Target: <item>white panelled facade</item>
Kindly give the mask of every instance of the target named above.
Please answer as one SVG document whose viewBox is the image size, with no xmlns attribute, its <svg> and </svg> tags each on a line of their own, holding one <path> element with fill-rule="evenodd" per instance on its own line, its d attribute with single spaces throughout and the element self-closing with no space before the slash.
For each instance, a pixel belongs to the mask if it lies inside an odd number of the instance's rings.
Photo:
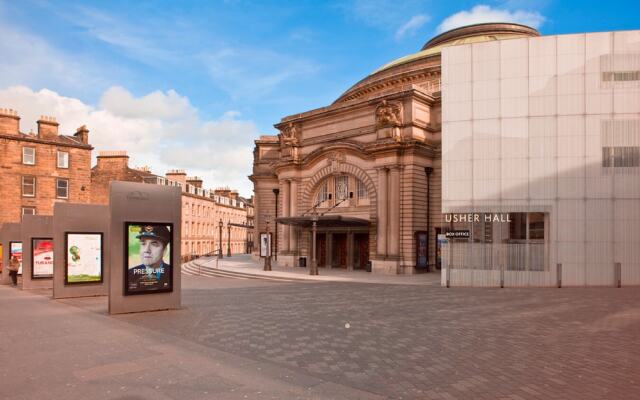
<svg viewBox="0 0 640 400">
<path fill-rule="evenodd" d="M 557 264 L 562 264 L 560 276 L 563 286 L 612 286 L 618 279 L 615 263 L 620 263 L 620 280 L 622 285 L 640 285 L 640 31 L 621 31 L 513 39 L 447 47 L 442 50 L 442 110 L 443 213 L 545 213 L 544 266 L 542 271 L 497 271 L 500 267 L 479 269 L 469 265 L 458 265 L 447 272 L 451 285 L 496 286 L 502 280 L 505 286 L 550 286 L 558 284 Z M 493 242 L 493 254 L 511 250 L 495 249 L 506 244 Z M 452 262 L 444 250 L 445 266 Z M 455 243 L 460 248 L 466 243 Z"/>
</svg>

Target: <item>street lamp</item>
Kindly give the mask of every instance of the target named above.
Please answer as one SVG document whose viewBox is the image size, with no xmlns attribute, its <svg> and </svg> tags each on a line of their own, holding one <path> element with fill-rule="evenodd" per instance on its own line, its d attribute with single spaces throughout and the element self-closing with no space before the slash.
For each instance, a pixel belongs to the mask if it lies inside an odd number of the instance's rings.
<svg viewBox="0 0 640 400">
<path fill-rule="evenodd" d="M 231 257 L 231 248 L 230 244 L 231 232 L 231 222 L 229 221 L 227 222 L 228 236 L 228 240 L 227 253 L 227 257 Z"/>
<path fill-rule="evenodd" d="M 312 255 L 310 269 L 310 275 L 318 275 L 318 269 L 316 257 L 316 238 L 317 228 L 318 214 L 315 207 L 314 208 L 312 214 Z"/>
<path fill-rule="evenodd" d="M 223 223 L 222 219 L 220 219 L 219 224 L 219 250 L 218 257 L 219 259 L 223 258 L 222 249 L 222 233 Z"/>
<path fill-rule="evenodd" d="M 268 238 L 269 244 L 265 256 L 264 268 L 262 269 L 265 271 L 271 271 L 271 246 L 269 232 L 269 217 L 265 215 L 266 233 L 266 237 Z"/>
</svg>

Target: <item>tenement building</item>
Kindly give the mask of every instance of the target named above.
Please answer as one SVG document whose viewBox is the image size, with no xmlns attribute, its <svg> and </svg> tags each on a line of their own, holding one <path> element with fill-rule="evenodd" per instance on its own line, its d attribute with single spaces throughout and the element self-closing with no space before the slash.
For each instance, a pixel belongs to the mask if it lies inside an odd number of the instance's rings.
<svg viewBox="0 0 640 400">
<path fill-rule="evenodd" d="M 489 23 L 458 28 L 431 39 L 420 51 L 391 62 L 355 84 L 329 106 L 284 117 L 275 127 L 281 132 L 275 136 L 263 136 L 255 142 L 253 174 L 256 221 L 254 235 L 272 231 L 274 249 L 285 265 L 309 264 L 313 247 L 318 266 L 360 269 L 370 264 L 373 272 L 408 273 L 442 267 L 443 284 L 499 286 L 600 285 L 640 283 L 640 117 L 640 31 L 544 36 L 533 28 L 511 23 Z M 317 226 L 315 243 L 311 243 L 313 225 Z"/>
<path fill-rule="evenodd" d="M 20 117 L 16 111 L 9 109 L 0 109 L 0 172 L 2 207 L 0 207 L 0 224 L 20 222 L 23 214 L 33 214 L 52 215 L 55 202 L 89 203 L 90 199 L 91 157 L 92 148 L 88 140 L 88 129 L 82 125 L 73 135 L 62 135 L 58 133 L 58 124 L 53 117 L 42 116 L 37 122 L 37 133 L 24 133 L 20 131 Z"/>
<path fill-rule="evenodd" d="M 97 158 L 97 163 L 92 172 L 92 203 L 107 204 L 109 200 L 109 182 L 114 181 L 126 181 L 182 187 L 182 255 L 186 259 L 221 251 L 223 256 L 247 253 L 251 250 L 253 214 L 253 207 L 250 201 L 239 196 L 237 191 L 226 188 L 212 190 L 204 189 L 200 178 L 187 176 L 184 170 L 174 170 L 167 172 L 165 176 L 154 175 L 148 167 L 138 168 L 129 168 L 127 151 L 101 151 Z"/>
</svg>

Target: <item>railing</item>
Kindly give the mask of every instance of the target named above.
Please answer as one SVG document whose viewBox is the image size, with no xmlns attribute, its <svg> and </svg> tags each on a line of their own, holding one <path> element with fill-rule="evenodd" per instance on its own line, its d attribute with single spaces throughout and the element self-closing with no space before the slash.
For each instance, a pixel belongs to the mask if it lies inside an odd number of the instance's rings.
<svg viewBox="0 0 640 400">
<path fill-rule="evenodd" d="M 459 269 L 492 270 L 521 271 L 544 271 L 549 269 L 545 266 L 545 243 L 468 243 L 447 243 L 442 247 L 443 264 L 444 268 Z"/>
</svg>

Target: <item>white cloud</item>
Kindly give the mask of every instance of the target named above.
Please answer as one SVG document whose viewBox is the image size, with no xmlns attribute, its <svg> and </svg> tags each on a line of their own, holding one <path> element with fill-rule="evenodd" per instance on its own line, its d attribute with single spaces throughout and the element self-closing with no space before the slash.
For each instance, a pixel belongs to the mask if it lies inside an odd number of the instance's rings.
<svg viewBox="0 0 640 400">
<path fill-rule="evenodd" d="M 487 5 L 476 5 L 471 10 L 465 11 L 461 11 L 446 18 L 438 27 L 438 32 L 443 32 L 463 26 L 480 23 L 497 22 L 512 22 L 527 25 L 537 29 L 545 21 L 545 17 L 536 11 L 517 10 L 513 11 L 502 9 L 492 8 Z"/>
<path fill-rule="evenodd" d="M 101 150 L 128 150 L 131 166 L 151 165 L 153 173 L 163 175 L 167 170 L 177 168 L 187 170 L 188 174 L 203 177 L 207 187 L 227 186 L 238 189 L 242 195 L 250 196 L 253 187 L 247 177 L 251 173 L 253 140 L 260 135 L 256 126 L 252 121 L 239 119 L 240 115 L 237 111 L 228 111 L 218 119 L 206 120 L 199 119 L 197 111 L 186 98 L 173 91 L 152 93 L 141 97 L 136 97 L 122 87 L 109 88 L 103 96 L 100 106 L 94 107 L 74 98 L 66 97 L 47 89 L 36 91 L 24 86 L 13 86 L 0 91 L 0 108 L 12 108 L 17 110 L 21 117 L 21 130 L 26 133 L 31 129 L 36 130 L 36 121 L 40 115 L 51 115 L 57 117 L 61 134 L 72 134 L 80 125 L 87 125 L 90 131 L 90 143 L 95 147 L 94 156 Z M 159 107 L 155 115 L 152 107 Z M 119 99 L 123 104 L 115 105 Z"/>
<path fill-rule="evenodd" d="M 173 90 L 169 90 L 166 94 L 159 91 L 155 91 L 149 94 L 139 98 L 135 98 L 132 94 L 125 89 L 119 86 L 115 86 L 108 89 L 103 95 L 100 101 L 100 107 L 116 115 L 133 118 L 139 117 L 146 118 L 158 118 L 168 120 L 172 120 L 183 118 L 188 115 L 192 115 L 197 112 L 192 106 L 187 98 L 178 94 Z"/>
<path fill-rule="evenodd" d="M 408 34 L 412 35 L 419 29 L 427 22 L 430 20 L 429 16 L 423 14 L 419 14 L 414 16 L 397 30 L 395 36 L 397 40 L 401 39 Z"/>
</svg>

